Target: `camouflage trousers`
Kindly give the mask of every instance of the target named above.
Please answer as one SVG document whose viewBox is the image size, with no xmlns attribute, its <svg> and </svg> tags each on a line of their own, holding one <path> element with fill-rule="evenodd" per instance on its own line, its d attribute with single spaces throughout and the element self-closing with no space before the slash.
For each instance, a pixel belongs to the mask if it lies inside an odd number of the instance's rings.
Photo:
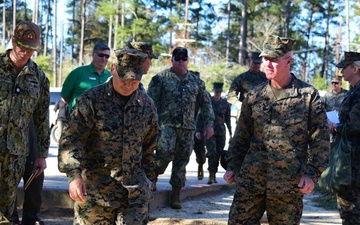
<svg viewBox="0 0 360 225">
<path fill-rule="evenodd" d="M 9 154 L 4 151 L 6 150 L 0 150 L 0 175 L 1 173 L 0 182 L 0 224 L 7 224 L 8 220 L 11 216 L 14 208 L 16 197 L 16 191 L 25 170 L 26 156 L 21 156 Z"/>
<path fill-rule="evenodd" d="M 194 143 L 194 130 L 184 129 L 171 127 L 162 125 L 161 129 L 157 143 L 155 163 L 156 163 L 156 174 L 163 174 L 165 171 L 169 163 L 172 162 L 172 171 L 170 181 L 169 183 L 173 186 L 181 187 L 185 186 L 186 176 L 186 166 L 190 160 L 190 156 L 192 152 Z"/>
<path fill-rule="evenodd" d="M 207 153 L 206 155 L 208 159 L 208 171 L 211 172 L 217 172 L 221 155 L 223 154 L 223 151 L 225 146 L 226 136 L 224 135 L 214 135 L 208 139 L 206 143 Z"/>
<path fill-rule="evenodd" d="M 74 211 L 75 213 L 73 225 L 87 225 L 91 224 L 104 225 L 131 225 L 135 224 L 144 225 L 148 223 L 149 217 L 149 202 L 145 202 L 141 204 L 129 204 L 128 201 L 122 201 L 119 208 L 106 206 L 97 205 L 90 202 L 81 203 L 75 202 L 74 207 Z"/>
<path fill-rule="evenodd" d="M 266 209 L 269 225 L 296 225 L 300 224 L 303 208 L 303 203 L 301 195 L 284 196 L 268 196 L 265 194 L 248 194 L 240 193 L 236 190 L 234 197 L 233 202 L 230 209 L 229 216 L 228 225 L 261 225 L 260 221 Z"/>
<path fill-rule="evenodd" d="M 194 151 L 196 155 L 196 162 L 199 164 L 204 164 L 206 161 L 206 151 L 204 141 L 202 138 L 201 140 L 197 139 L 194 135 Z"/>
<path fill-rule="evenodd" d="M 342 220 L 342 224 L 345 225 L 360 225 L 360 188 L 350 187 L 343 193 L 339 193 L 337 196 L 338 210 L 339 208 L 340 217 Z"/>
</svg>

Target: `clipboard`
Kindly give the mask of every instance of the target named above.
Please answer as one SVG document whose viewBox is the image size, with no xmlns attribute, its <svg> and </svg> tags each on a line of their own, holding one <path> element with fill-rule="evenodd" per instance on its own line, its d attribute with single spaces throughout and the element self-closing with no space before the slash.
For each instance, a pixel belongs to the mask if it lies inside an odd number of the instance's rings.
<svg viewBox="0 0 360 225">
<path fill-rule="evenodd" d="M 37 168 L 33 170 L 31 175 L 24 186 L 24 190 L 26 190 L 32 182 L 36 176 L 36 175 L 40 169 L 41 168 Z"/>
</svg>

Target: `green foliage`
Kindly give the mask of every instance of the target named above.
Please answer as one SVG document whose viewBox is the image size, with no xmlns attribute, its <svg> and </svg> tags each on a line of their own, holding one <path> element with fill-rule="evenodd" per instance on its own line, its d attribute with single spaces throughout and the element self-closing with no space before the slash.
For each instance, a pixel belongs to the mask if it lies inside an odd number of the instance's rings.
<svg viewBox="0 0 360 225">
<path fill-rule="evenodd" d="M 53 75 L 52 72 L 52 60 L 50 56 L 49 56 L 40 55 L 35 58 L 34 59 L 34 63 L 35 61 L 37 65 L 41 67 L 41 68 L 45 73 L 48 77 L 51 73 L 51 77 Z"/>
<path fill-rule="evenodd" d="M 328 82 L 327 81 L 325 77 L 321 78 L 318 74 L 318 76 L 315 76 L 312 80 L 312 82 L 311 82 L 313 86 L 319 90 L 328 90 L 329 88 Z"/>
<path fill-rule="evenodd" d="M 65 58 L 67 53 L 73 62 L 79 62 L 80 47 L 83 42 L 85 59 L 88 50 L 97 42 L 102 41 L 106 43 L 111 40 L 110 47 L 121 48 L 129 36 L 134 36 L 136 40 L 153 42 L 154 52 L 158 54 L 171 52 L 173 48 L 180 45 L 188 47 L 193 52 L 207 52 L 208 60 L 200 66 L 194 64 L 193 69 L 201 70 L 203 77 L 210 73 L 213 77 L 207 81 L 224 79 L 225 83 L 230 82 L 221 73 L 229 73 L 223 63 L 226 56 L 227 48 L 228 30 L 229 34 L 228 62 L 235 64 L 247 57 L 242 52 L 239 56 L 240 47 L 248 52 L 256 50 L 261 50 L 265 37 L 271 34 L 295 38 L 293 71 L 300 77 L 316 81 L 318 75 L 327 79 L 334 73 L 336 60 L 336 47 L 339 23 L 338 18 L 344 8 L 342 1 L 308 0 L 284 0 L 222 1 L 218 2 L 201 0 L 196 1 L 134 0 L 101 0 L 97 1 L 83 0 L 66 0 L 65 9 L 68 18 L 61 18 L 64 14 L 58 10 L 58 22 L 65 22 L 68 29 L 64 42 Z M 51 2 L 41 0 L 39 6 L 38 23 L 42 31 L 41 35 L 42 43 L 49 43 L 39 53 L 52 54 L 52 38 L 54 34 L 52 24 L 55 11 Z M 12 2 L 5 1 L 0 4 L 0 12 L 5 8 L 5 27 L 0 32 L 5 34 L 5 41 L 10 40 L 13 31 L 12 20 Z M 23 20 L 31 20 L 33 15 L 32 6 L 23 1 L 17 1 L 16 22 Z M 359 5 L 355 0 L 350 1 L 352 14 L 349 20 L 357 21 L 360 14 Z M 355 25 L 351 31 L 355 34 L 350 47 L 354 51 L 359 41 Z M 84 39 L 81 41 L 81 24 L 84 24 Z M 248 69 L 235 67 L 230 69 L 237 72 Z M 82 2 L 86 7 L 82 16 Z M 217 67 L 212 71 L 207 72 L 207 68 Z M 178 39 L 191 39 L 192 42 L 184 41 Z M 110 27 L 110 15 L 112 15 L 112 27 Z M 230 14 L 227 6 L 231 1 Z M 323 88 L 320 80 L 318 89 Z M 117 14 L 119 22 L 114 22 Z M 112 31 L 109 38 L 109 27 Z M 188 25 L 182 25 L 186 21 Z"/>
</svg>

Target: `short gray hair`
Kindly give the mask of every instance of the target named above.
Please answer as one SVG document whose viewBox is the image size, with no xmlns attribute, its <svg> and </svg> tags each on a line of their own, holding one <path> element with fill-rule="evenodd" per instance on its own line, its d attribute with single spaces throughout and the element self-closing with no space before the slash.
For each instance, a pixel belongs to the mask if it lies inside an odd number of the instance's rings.
<svg viewBox="0 0 360 225">
<path fill-rule="evenodd" d="M 353 65 L 359 68 L 360 68 L 360 61 L 357 61 L 353 62 Z"/>
</svg>

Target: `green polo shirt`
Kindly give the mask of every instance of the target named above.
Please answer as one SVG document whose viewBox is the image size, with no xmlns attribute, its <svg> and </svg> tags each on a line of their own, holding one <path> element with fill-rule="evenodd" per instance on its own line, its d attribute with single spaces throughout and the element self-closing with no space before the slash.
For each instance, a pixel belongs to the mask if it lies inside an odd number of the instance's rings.
<svg viewBox="0 0 360 225">
<path fill-rule="evenodd" d="M 72 71 L 70 73 L 65 80 L 61 92 L 61 96 L 69 100 L 69 113 L 76 103 L 76 98 L 82 94 L 85 91 L 93 87 L 106 82 L 111 75 L 109 71 L 105 69 L 103 71 L 100 75 L 96 71 L 91 62 L 91 64 L 83 66 L 78 67 Z"/>
</svg>

